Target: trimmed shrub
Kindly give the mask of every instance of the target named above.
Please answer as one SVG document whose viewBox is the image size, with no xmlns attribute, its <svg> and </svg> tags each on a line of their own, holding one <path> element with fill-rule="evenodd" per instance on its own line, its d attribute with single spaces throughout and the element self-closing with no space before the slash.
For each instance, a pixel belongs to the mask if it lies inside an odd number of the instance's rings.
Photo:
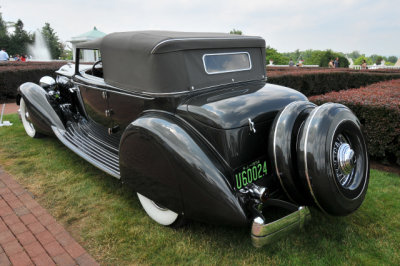
<svg viewBox="0 0 400 266">
<path fill-rule="evenodd" d="M 337 53 L 327 50 L 321 56 L 319 62 L 319 66 L 322 67 L 328 67 L 329 62 L 331 59 L 334 60 L 337 58 L 339 58 L 339 67 L 344 68 L 348 68 L 349 66 L 349 61 L 343 56 Z"/>
<path fill-rule="evenodd" d="M 8 98 L 12 99 L 16 97 L 17 89 L 20 85 L 26 82 L 31 82 L 38 83 L 41 77 L 48 75 L 49 76 L 55 77 L 55 71 L 67 62 L 5 62 L 0 64 L 0 99 L 4 99 Z"/>
<path fill-rule="evenodd" d="M 356 114 L 363 126 L 363 131 L 365 135 L 369 154 L 376 159 L 392 162 L 400 165 L 400 79 L 397 80 L 382 82 L 358 89 L 336 92 L 332 92 L 322 95 L 310 97 L 309 100 L 319 105 L 328 102 L 336 102 L 341 103 L 347 106 Z"/>
<path fill-rule="evenodd" d="M 378 71 L 367 71 L 335 69 L 315 69 L 309 68 L 298 70 L 294 70 L 286 68 L 286 70 L 281 68 L 279 69 L 268 68 L 267 70 L 268 82 L 271 83 L 288 87 L 298 90 L 307 96 L 318 95 L 334 91 L 347 90 L 351 88 L 357 88 L 382 81 L 396 79 L 400 79 L 400 71 L 386 71 L 382 70 Z"/>
</svg>

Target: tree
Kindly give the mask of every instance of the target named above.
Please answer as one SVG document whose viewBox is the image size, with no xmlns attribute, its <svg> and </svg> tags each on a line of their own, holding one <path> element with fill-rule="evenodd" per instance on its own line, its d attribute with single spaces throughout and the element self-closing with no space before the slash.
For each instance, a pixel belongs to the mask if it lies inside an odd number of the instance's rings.
<svg viewBox="0 0 400 266">
<path fill-rule="evenodd" d="M 361 52 L 357 51 L 354 51 L 346 55 L 348 56 L 348 57 L 354 60 L 360 57 L 361 56 L 365 56 L 359 53 Z"/>
<path fill-rule="evenodd" d="M 306 57 L 308 56 L 307 51 L 311 51 L 312 50 L 303 51 L 299 51 L 301 50 L 297 49 L 293 52 L 282 53 L 282 55 L 288 58 L 292 58 L 295 62 L 297 62 L 302 59 L 303 61 L 305 58 L 304 53 L 306 53 Z"/>
<path fill-rule="evenodd" d="M 241 35 L 242 35 L 242 32 L 243 31 L 234 29 L 230 31 L 230 34 Z"/>
<path fill-rule="evenodd" d="M 361 56 L 356 59 L 355 58 L 354 65 L 360 65 L 364 62 L 362 61 L 365 60 L 367 64 L 368 65 L 372 65 L 373 63 L 372 59 L 363 55 Z"/>
<path fill-rule="evenodd" d="M 4 48 L 4 49 L 8 50 L 9 46 L 9 38 L 7 30 L 7 25 L 5 21 L 4 21 L 2 17 L 2 13 L 0 11 L 0 49 Z"/>
<path fill-rule="evenodd" d="M 299 49 L 296 49 L 294 52 L 294 60 L 296 61 L 304 59 L 301 57 L 301 53 Z"/>
<path fill-rule="evenodd" d="M 377 56 L 376 60 L 375 61 L 376 64 L 379 65 L 381 64 L 382 60 L 384 60 L 384 57 L 382 56 Z"/>
<path fill-rule="evenodd" d="M 27 33 L 24 29 L 24 25 L 22 21 L 19 18 L 18 20 L 14 25 L 15 28 L 13 33 L 10 38 L 10 44 L 9 53 L 12 54 L 21 54 L 19 55 L 27 54 L 27 45 L 32 42 L 32 36 Z"/>
<path fill-rule="evenodd" d="M 382 60 L 388 61 L 386 57 L 380 55 L 374 54 L 373 54 L 369 57 L 372 61 L 372 62 L 377 64 L 378 65 L 380 64 Z"/>
<path fill-rule="evenodd" d="M 304 64 L 307 65 L 320 65 L 321 59 L 323 56 L 325 52 L 323 51 L 317 50 L 313 50 L 308 58 L 305 59 Z"/>
<path fill-rule="evenodd" d="M 44 38 L 45 39 L 50 50 L 50 53 L 53 59 L 59 59 L 62 54 L 63 50 L 63 46 L 60 42 L 58 36 L 57 36 L 55 31 L 51 28 L 50 24 L 46 22 L 44 27 L 43 25 L 41 32 Z"/>
<path fill-rule="evenodd" d="M 399 59 L 395 56 L 389 56 L 387 59 L 387 61 L 393 63 L 394 65 L 397 61 Z"/>
<path fill-rule="evenodd" d="M 314 50 L 312 51 L 307 53 L 307 54 L 311 54 L 311 56 L 307 55 L 307 59 L 305 59 L 304 64 L 307 65 L 318 65 L 321 67 L 328 67 L 329 62 L 330 60 L 334 60 L 339 57 L 339 67 L 347 68 L 349 66 L 349 62 L 343 53 L 335 52 L 331 50 L 322 51 L 320 50 Z"/>
<path fill-rule="evenodd" d="M 60 59 L 65 60 L 71 60 L 73 59 L 73 55 L 72 50 L 66 43 L 60 43 L 60 44 L 62 47 L 62 51 L 63 51 L 60 57 Z"/>
<path fill-rule="evenodd" d="M 289 64 L 289 60 L 290 58 L 285 56 L 277 51 L 277 50 L 269 46 L 266 49 L 266 59 L 267 63 L 271 60 L 273 60 L 274 64 L 277 65 L 287 65 Z"/>
<path fill-rule="evenodd" d="M 301 52 L 301 56 L 304 61 L 304 64 L 306 64 L 306 61 L 310 59 L 312 57 L 313 51 L 314 50 L 309 49 L 308 50 L 302 51 Z"/>
</svg>

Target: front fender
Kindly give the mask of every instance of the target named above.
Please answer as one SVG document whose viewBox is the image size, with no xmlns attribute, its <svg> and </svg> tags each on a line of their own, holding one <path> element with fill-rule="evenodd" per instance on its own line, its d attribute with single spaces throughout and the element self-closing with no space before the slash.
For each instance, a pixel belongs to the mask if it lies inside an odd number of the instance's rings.
<svg viewBox="0 0 400 266">
<path fill-rule="evenodd" d="M 221 223 L 233 225 L 247 225 L 247 219 L 236 195 L 222 172 L 224 171 L 210 150 L 202 142 L 199 137 L 179 119 L 169 114 L 152 113 L 144 116 L 131 123 L 124 132 L 120 144 L 120 168 L 122 180 L 130 185 L 138 192 L 160 204 L 188 218 L 213 223 Z"/>
<path fill-rule="evenodd" d="M 60 129 L 65 130 L 65 128 L 57 113 L 55 111 L 49 102 L 47 92 L 41 87 L 34 83 L 28 82 L 21 85 L 18 89 L 18 93 L 24 100 L 26 104 L 30 114 L 32 122 L 38 131 L 47 134 L 54 134 L 50 126 L 54 126 Z"/>
</svg>

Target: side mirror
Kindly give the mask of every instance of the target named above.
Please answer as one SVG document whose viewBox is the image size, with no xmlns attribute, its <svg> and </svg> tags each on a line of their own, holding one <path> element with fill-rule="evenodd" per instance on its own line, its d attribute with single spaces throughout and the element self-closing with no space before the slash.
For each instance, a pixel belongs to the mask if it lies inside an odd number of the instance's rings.
<svg viewBox="0 0 400 266">
<path fill-rule="evenodd" d="M 53 80 L 55 79 L 49 76 L 45 76 L 40 79 L 39 84 L 41 87 L 45 88 L 45 89 L 50 87 L 56 84 L 55 80 Z"/>
</svg>

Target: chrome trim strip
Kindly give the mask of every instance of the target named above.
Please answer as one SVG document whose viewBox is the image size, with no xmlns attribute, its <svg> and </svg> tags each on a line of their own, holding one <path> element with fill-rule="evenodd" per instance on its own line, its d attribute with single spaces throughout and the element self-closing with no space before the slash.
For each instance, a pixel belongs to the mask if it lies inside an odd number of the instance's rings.
<svg viewBox="0 0 400 266">
<path fill-rule="evenodd" d="M 190 93 L 199 91 L 212 88 L 216 88 L 222 86 L 256 81 L 264 81 L 261 79 L 262 80 L 255 79 L 251 79 L 249 80 L 239 81 L 214 85 L 206 87 L 199 88 L 191 91 L 187 90 L 188 91 L 170 92 L 164 93 L 150 92 L 128 91 L 119 88 L 105 83 L 99 84 L 105 88 L 99 88 L 92 85 L 83 84 L 79 82 L 73 80 L 74 83 L 82 86 L 86 86 L 100 90 L 106 90 L 112 92 L 118 93 L 122 95 L 132 96 L 137 97 L 141 97 L 145 99 L 149 98 L 154 99 L 154 97 L 166 97 L 180 95 L 190 94 Z M 81 79 L 83 78 L 77 78 L 80 76 L 76 76 L 76 78 Z"/>
<path fill-rule="evenodd" d="M 87 70 L 83 71 L 80 72 L 82 77 L 86 78 L 86 79 L 95 81 L 103 84 L 106 85 L 105 80 L 104 82 L 104 78 L 97 77 L 93 75 L 87 74 L 88 73 L 84 72 L 90 69 L 85 69 Z"/>
<path fill-rule="evenodd" d="M 244 83 L 248 82 L 259 81 L 259 80 L 255 79 L 251 79 L 251 80 L 240 81 L 227 83 L 217 84 L 219 85 L 214 85 L 206 87 L 198 88 L 200 89 L 196 89 L 192 92 L 196 92 L 201 91 L 207 89 L 213 88 L 217 88 L 221 86 L 225 86 L 235 84 Z M 263 80 L 260 80 L 260 82 L 261 81 Z"/>
<path fill-rule="evenodd" d="M 313 120 L 316 114 L 320 109 L 322 107 L 331 103 L 327 103 L 320 106 L 313 110 L 313 113 L 311 117 L 310 118 L 309 124 L 307 125 L 305 141 L 304 142 L 304 155 L 305 173 L 306 177 L 308 186 L 311 194 L 317 206 L 325 213 L 327 212 L 321 207 L 321 206 L 317 200 L 313 191 L 309 175 L 308 171 L 307 156 L 307 145 L 309 132 L 312 120 Z"/>
<path fill-rule="evenodd" d="M 52 129 L 54 133 L 61 142 L 70 149 L 82 158 L 84 159 L 96 167 L 105 172 L 118 179 L 120 179 L 120 173 L 113 171 L 104 165 L 97 161 L 91 158 L 84 153 L 75 146 L 70 143 L 69 141 L 64 138 L 63 133 L 64 130 L 61 130 L 54 126 L 52 126 Z"/>
<path fill-rule="evenodd" d="M 247 52 L 228 52 L 226 53 L 219 53 L 207 54 L 203 54 L 202 58 L 204 69 L 207 74 L 212 75 L 226 73 L 238 72 L 250 70 L 252 69 L 252 63 L 250 54 Z M 210 56 L 229 55 L 233 55 L 235 54 L 247 54 L 249 61 L 249 68 L 239 69 L 223 71 L 219 71 L 210 73 L 207 69 L 207 67 L 205 62 L 205 58 L 206 56 Z"/>
<path fill-rule="evenodd" d="M 186 38 L 173 38 L 165 40 L 162 41 L 156 44 L 151 51 L 151 54 L 155 54 L 154 53 L 158 47 L 165 43 L 170 42 L 179 41 L 198 40 L 237 40 L 242 38 L 245 39 L 263 39 L 263 38 L 255 36 L 243 36 L 234 38 L 225 37 L 227 38 L 218 37 L 214 37 L 202 38 L 198 37 Z"/>
<path fill-rule="evenodd" d="M 149 100 L 153 100 L 154 98 L 155 97 L 140 95 L 134 94 L 121 92 L 114 90 L 106 89 L 108 88 L 97 87 L 94 85 L 90 85 L 82 83 L 75 81 L 74 82 L 75 84 L 79 86 L 83 86 L 88 87 L 92 89 L 96 89 L 97 90 L 110 92 L 121 95 L 132 97 L 137 97 L 143 99 Z M 110 85 L 105 85 L 105 87 L 108 87 Z"/>
<path fill-rule="evenodd" d="M 74 85 L 73 89 L 74 88 L 75 89 L 79 103 L 84 113 L 83 115 L 87 118 L 89 117 L 86 111 L 86 110 L 83 100 L 81 93 L 81 92 L 78 87 Z"/>
</svg>

